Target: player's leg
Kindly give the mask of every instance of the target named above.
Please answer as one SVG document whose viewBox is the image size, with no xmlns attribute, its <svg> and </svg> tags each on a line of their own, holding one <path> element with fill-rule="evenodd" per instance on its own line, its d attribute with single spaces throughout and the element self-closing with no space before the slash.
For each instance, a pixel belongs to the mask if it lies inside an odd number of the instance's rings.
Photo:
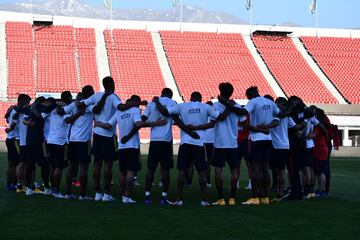
<svg viewBox="0 0 360 240">
<path fill-rule="evenodd" d="M 76 197 L 72 194 L 72 186 L 73 178 L 75 177 L 76 173 L 77 165 L 79 165 L 78 152 L 80 149 L 79 143 L 71 142 L 70 143 L 68 147 L 68 151 L 69 165 L 66 178 L 66 193 L 65 198 L 67 198 L 68 199 Z"/>
<path fill-rule="evenodd" d="M 205 206 L 210 206 L 210 205 L 206 199 L 206 170 L 207 168 L 205 148 L 202 146 L 198 146 L 192 145 L 191 148 L 191 155 L 196 169 L 198 173 L 199 179 L 200 195 L 201 199 L 200 201 L 200 205 Z"/>
<path fill-rule="evenodd" d="M 178 174 L 177 179 L 177 200 L 174 205 L 182 206 L 183 204 L 183 195 L 186 175 L 186 171 L 192 166 L 190 146 L 189 144 L 181 144 L 179 148 L 177 163 Z"/>
<path fill-rule="evenodd" d="M 161 201 L 160 204 L 163 205 L 167 205 L 169 204 L 168 197 L 168 193 L 170 181 L 170 170 L 173 166 L 173 146 L 172 142 L 161 142 L 160 145 L 161 151 L 159 151 L 159 158 L 162 171 L 162 184 L 163 182 L 162 189 Z"/>
<path fill-rule="evenodd" d="M 60 192 L 60 186 L 62 177 L 62 173 L 64 166 L 64 162 L 65 146 L 63 145 L 51 145 L 51 156 L 53 157 L 54 167 L 54 177 L 53 196 L 55 196 L 57 198 L 64 198 L 64 197 Z"/>
<path fill-rule="evenodd" d="M 104 196 L 107 197 L 112 198 L 111 195 L 111 189 L 112 174 L 113 162 L 115 158 L 115 147 L 114 138 L 112 137 L 103 137 L 102 148 L 103 153 L 102 153 L 104 160 Z"/>
<path fill-rule="evenodd" d="M 237 188 L 237 183 L 239 178 L 240 166 L 240 161 L 238 155 L 238 149 L 236 148 L 232 148 L 234 149 L 229 149 L 228 158 L 227 162 L 230 168 L 231 175 L 230 184 L 230 192 L 229 205 L 236 205 L 235 197 Z"/>
<path fill-rule="evenodd" d="M 260 165 L 261 185 L 261 199 L 260 199 L 262 204 L 269 204 L 269 192 L 270 188 L 271 180 L 269 172 L 269 164 L 271 157 L 271 147 L 272 149 L 271 141 L 264 141 L 263 143 L 262 141 L 263 156 Z"/>
<path fill-rule="evenodd" d="M 151 204 L 151 200 L 150 196 L 152 184 L 154 180 L 154 176 L 158 163 L 160 155 L 159 151 L 162 151 L 159 147 L 157 142 L 152 141 L 154 142 L 150 142 L 148 157 L 147 162 L 147 170 L 145 182 L 145 205 L 149 205 Z"/>
<path fill-rule="evenodd" d="M 215 167 L 215 184 L 218 196 L 218 200 L 212 204 L 214 205 L 225 206 L 226 204 L 225 199 L 224 201 L 223 184 L 223 169 L 225 165 L 226 160 L 228 156 L 228 152 L 226 151 L 229 149 L 225 149 L 215 148 L 214 151 L 214 157 L 212 165 Z"/>
<path fill-rule="evenodd" d="M 262 155 L 262 150 L 258 142 L 249 142 L 249 148 L 248 155 L 249 159 L 248 164 L 249 176 L 251 180 L 252 187 L 251 192 L 251 197 L 246 201 L 241 204 L 245 205 L 256 205 L 260 204 L 259 194 L 261 189 L 260 190 L 261 185 L 260 166 Z"/>
<path fill-rule="evenodd" d="M 206 154 L 207 164 L 206 176 L 207 182 L 207 187 L 211 187 L 211 167 L 213 159 L 214 153 L 214 147 L 212 143 L 205 143 Z"/>
<path fill-rule="evenodd" d="M 101 171 L 103 160 L 102 142 L 101 144 L 102 139 L 100 135 L 94 134 L 93 139 L 93 150 L 94 154 L 93 173 L 93 177 L 95 196 L 95 201 L 99 201 L 101 200 L 103 196 L 101 192 L 100 185 Z"/>
<path fill-rule="evenodd" d="M 8 160 L 7 171 L 7 189 L 10 190 L 15 191 L 16 189 L 16 168 L 18 160 L 18 156 L 15 145 L 15 139 L 6 139 L 7 155 Z"/>
</svg>

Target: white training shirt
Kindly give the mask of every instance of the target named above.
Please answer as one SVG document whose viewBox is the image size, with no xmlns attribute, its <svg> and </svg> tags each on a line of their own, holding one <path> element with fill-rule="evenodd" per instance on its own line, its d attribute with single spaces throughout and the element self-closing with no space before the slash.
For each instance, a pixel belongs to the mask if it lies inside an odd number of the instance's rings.
<svg viewBox="0 0 360 240">
<path fill-rule="evenodd" d="M 122 103 L 120 99 L 116 94 L 112 94 L 107 97 L 103 108 L 100 114 L 95 114 L 95 121 L 99 121 L 105 123 L 109 122 L 112 117 L 114 116 L 117 109 L 117 106 Z M 93 134 L 94 133 L 101 136 L 108 137 L 112 137 L 116 131 L 116 128 L 114 127 L 111 129 L 104 129 L 99 127 L 95 127 L 93 130 Z M 83 101 L 87 106 L 94 105 L 96 105 L 104 94 L 104 92 L 101 92 L 94 95 Z"/>
<path fill-rule="evenodd" d="M 42 113 L 42 117 L 44 120 L 44 127 L 43 132 L 45 141 L 47 142 L 48 137 L 50 129 L 50 121 L 49 114 Z"/>
<path fill-rule="evenodd" d="M 70 125 L 65 123 L 65 119 L 71 115 L 67 115 L 62 116 L 57 114 L 57 109 L 53 109 L 55 110 L 51 111 L 49 116 L 48 116 L 50 120 L 50 129 L 47 142 L 49 144 L 61 145 L 65 145 L 68 141 L 68 137 L 69 133 Z"/>
<path fill-rule="evenodd" d="M 179 115 L 181 119 L 186 126 L 190 124 L 194 126 L 202 125 L 208 123 L 209 117 L 216 119 L 220 113 L 210 106 L 206 104 L 199 102 L 189 102 L 185 103 L 178 104 L 168 109 L 169 113 L 173 115 Z M 197 132 L 201 139 L 194 139 L 187 134 L 183 131 L 181 131 L 181 140 L 180 144 L 188 144 L 200 146 L 204 146 L 204 141 L 206 130 L 197 130 Z"/>
<path fill-rule="evenodd" d="M 173 120 L 171 116 L 167 117 L 163 116 L 159 111 L 154 102 L 150 102 L 146 108 L 143 114 L 143 115 L 147 117 L 149 122 L 153 122 L 158 120 L 161 119 L 167 119 L 167 123 L 163 126 L 156 126 L 151 128 L 150 142 L 151 141 L 158 141 L 171 142 L 173 138 L 172 134 L 172 130 Z M 176 105 L 178 103 L 177 102 L 167 97 L 160 97 L 159 100 L 160 104 L 166 108 L 169 108 Z"/>
<path fill-rule="evenodd" d="M 86 142 L 91 140 L 92 131 L 94 115 L 92 112 L 93 105 L 91 105 L 86 107 L 85 113 L 75 120 L 75 122 L 71 125 L 69 141 L 72 142 Z M 66 114 L 73 115 L 77 113 L 78 111 L 77 106 L 76 108 L 75 101 L 67 106 L 63 107 Z"/>
<path fill-rule="evenodd" d="M 215 140 L 215 128 L 213 127 L 214 128 L 210 128 L 206 130 L 204 138 L 204 143 L 209 144 L 213 144 Z M 209 117 L 208 119 L 208 123 L 209 122 L 213 119 Z"/>
<path fill-rule="evenodd" d="M 274 102 L 261 96 L 260 96 L 249 100 L 249 101 L 245 107 L 245 108 L 248 112 L 250 115 L 250 123 L 251 125 L 257 127 L 255 126 L 270 124 L 280 111 L 279 109 Z M 251 141 L 271 140 L 271 134 L 265 134 L 263 133 L 250 131 L 250 135 L 249 136 Z"/>
<path fill-rule="evenodd" d="M 15 109 L 12 109 L 8 118 L 7 117 L 8 127 L 9 125 L 9 129 L 14 122 L 16 124 L 14 129 L 9 133 L 8 133 L 6 138 L 9 139 L 19 139 L 18 121 L 18 120 L 13 119 L 14 114 L 16 113 Z"/>
<path fill-rule="evenodd" d="M 140 147 L 140 142 L 139 133 L 137 132 L 127 143 L 123 144 L 121 143 L 121 139 L 125 136 L 129 134 L 132 129 L 134 128 L 136 123 L 142 121 L 141 118 L 141 113 L 139 108 L 134 107 L 125 111 L 121 111 L 117 110 L 116 113 L 111 119 L 108 123 L 114 127 L 118 124 L 119 130 L 119 138 L 118 149 L 125 149 L 132 148 L 139 149 Z"/>
<path fill-rule="evenodd" d="M 278 126 L 270 130 L 272 139 L 272 144 L 274 149 L 290 149 L 288 133 L 288 129 L 294 127 L 296 124 L 291 117 L 286 117 L 282 119 L 276 118 L 274 118 L 280 121 Z"/>
<path fill-rule="evenodd" d="M 241 116 L 231 112 L 229 114 L 224 121 L 217 121 L 214 128 L 215 134 L 214 148 L 237 148 L 238 146 L 237 138 L 238 134 L 238 122 L 241 122 L 246 121 L 246 116 Z M 226 107 L 222 104 L 220 102 L 216 102 L 215 104 L 214 102 L 213 108 L 219 112 L 221 112 L 225 111 Z M 235 104 L 234 107 L 241 108 L 242 108 L 239 104 Z"/>
<path fill-rule="evenodd" d="M 20 142 L 20 146 L 26 146 L 26 142 L 27 132 L 28 126 L 23 123 L 24 119 L 28 118 L 28 116 L 22 113 L 20 113 L 18 121 L 18 127 Z"/>
<path fill-rule="evenodd" d="M 313 117 L 306 119 L 304 119 L 304 121 L 306 124 L 305 132 L 305 136 L 307 136 L 313 131 L 314 127 L 315 126 L 319 124 L 319 123 L 318 119 L 314 116 Z M 306 148 L 313 148 L 315 147 L 313 139 L 306 139 Z"/>
</svg>

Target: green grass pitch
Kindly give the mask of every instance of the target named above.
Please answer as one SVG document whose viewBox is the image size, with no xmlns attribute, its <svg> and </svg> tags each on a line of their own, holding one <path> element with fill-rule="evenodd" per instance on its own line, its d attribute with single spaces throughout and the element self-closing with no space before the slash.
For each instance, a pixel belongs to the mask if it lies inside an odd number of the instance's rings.
<svg viewBox="0 0 360 240">
<path fill-rule="evenodd" d="M 113 195 L 119 201 L 107 203 L 96 202 L 81 202 L 77 200 L 59 200 L 49 196 L 35 196 L 27 197 L 23 194 L 18 194 L 5 191 L 6 179 L 6 153 L 0 153 L 0 239 L 59 239 L 63 240 L 76 239 L 97 239 L 101 240 L 110 239 L 199 239 L 203 240 L 218 239 L 224 240 L 237 239 L 346 239 L 359 239 L 360 231 L 360 159 L 350 158 L 335 158 L 331 159 L 332 171 L 332 187 L 331 197 L 324 199 L 314 199 L 305 201 L 276 203 L 266 206 L 242 206 L 238 204 L 247 198 L 249 192 L 243 188 L 238 191 L 237 198 L 238 205 L 233 207 L 200 207 L 199 202 L 199 195 L 196 176 L 192 187 L 186 190 L 183 207 L 168 206 L 164 207 L 159 205 L 161 189 L 157 186 L 153 187 L 152 198 L 153 204 L 149 208 L 143 205 L 143 192 L 146 156 L 142 160 L 143 168 L 139 175 L 142 186 L 134 188 L 133 197 L 138 201 L 134 206 L 123 205 L 120 201 L 118 181 L 118 164 L 114 163 L 114 180 Z M 174 201 L 176 197 L 176 171 L 172 169 L 172 180 L 169 198 Z M 216 201 L 216 192 L 213 186 L 208 192 L 208 201 Z M 241 186 L 245 186 L 247 177 L 246 169 L 242 167 L 241 174 Z M 229 182 L 227 169 L 225 182 L 226 196 Z M 92 181 L 90 173 L 89 192 L 92 193 Z M 156 184 L 159 178 L 157 173 Z"/>
</svg>

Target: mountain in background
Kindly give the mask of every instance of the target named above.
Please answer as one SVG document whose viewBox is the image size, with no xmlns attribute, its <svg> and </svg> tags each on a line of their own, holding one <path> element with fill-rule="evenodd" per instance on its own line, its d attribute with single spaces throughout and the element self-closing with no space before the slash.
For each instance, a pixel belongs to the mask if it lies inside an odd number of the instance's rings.
<svg viewBox="0 0 360 240">
<path fill-rule="evenodd" d="M 109 19 L 109 12 L 100 7 L 94 7 L 87 4 L 80 0 L 48 0 L 41 3 L 32 3 L 32 13 L 35 14 L 69 16 L 74 16 L 78 17 L 102 19 Z M 118 20 L 156 21 L 179 22 L 180 5 L 166 10 L 159 10 L 142 8 L 132 9 L 113 9 L 113 19 Z M 223 12 L 213 11 L 209 11 L 199 7 L 183 6 L 183 22 L 204 23 L 231 24 L 247 24 L 247 22 L 229 14 Z M 29 1 L 20 1 L 15 3 L 5 4 L 0 4 L 0 11 L 7 11 L 29 13 L 30 9 Z"/>
</svg>

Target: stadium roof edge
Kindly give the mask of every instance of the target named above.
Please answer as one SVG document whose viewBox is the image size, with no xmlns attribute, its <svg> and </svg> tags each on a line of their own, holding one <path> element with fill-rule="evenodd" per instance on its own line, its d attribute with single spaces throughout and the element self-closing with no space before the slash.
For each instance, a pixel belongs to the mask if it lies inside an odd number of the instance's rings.
<svg viewBox="0 0 360 240">
<path fill-rule="evenodd" d="M 189 31 L 204 32 L 227 33 L 239 33 L 243 35 L 249 35 L 255 31 L 276 31 L 293 32 L 292 37 L 306 36 L 331 37 L 360 38 L 360 30 L 356 29 L 342 29 L 320 28 L 293 27 L 283 26 L 259 25 L 246 25 L 224 24 L 191 23 L 167 22 L 135 21 L 130 21 L 114 20 L 110 22 L 109 20 L 58 16 L 53 16 L 53 25 L 70 25 L 76 27 L 103 29 L 117 28 L 126 29 L 135 29 L 151 31 L 155 32 L 167 30 L 170 31 Z M 23 13 L 0 11 L 0 23 L 3 23 L 7 21 L 19 21 L 32 23 L 34 16 L 47 16 L 45 15 L 31 15 L 27 13 Z"/>
</svg>

